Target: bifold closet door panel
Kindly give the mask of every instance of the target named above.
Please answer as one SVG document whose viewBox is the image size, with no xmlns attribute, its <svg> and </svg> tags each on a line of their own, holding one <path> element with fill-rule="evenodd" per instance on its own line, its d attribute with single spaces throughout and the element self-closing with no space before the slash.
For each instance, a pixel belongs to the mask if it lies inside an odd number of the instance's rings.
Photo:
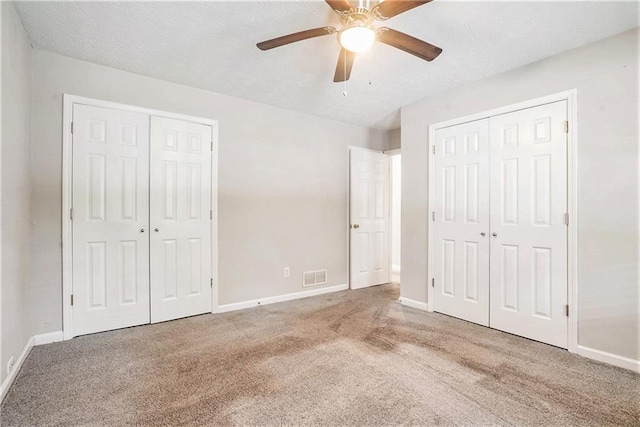
<svg viewBox="0 0 640 427">
<path fill-rule="evenodd" d="M 493 117 L 490 119 L 491 149 L 490 157 L 491 183 L 491 294 L 490 326 L 505 331 L 561 347 L 567 348 L 567 320 L 565 309 L 567 302 L 567 228 L 565 222 L 567 207 L 567 134 L 564 127 L 567 116 L 566 100 Z"/>
<path fill-rule="evenodd" d="M 149 115 L 75 104 L 73 110 L 72 162 L 73 188 L 73 314 L 74 336 L 149 323 L 149 240 L 148 179 Z"/>
<path fill-rule="evenodd" d="M 211 176 L 212 154 L 211 150 L 212 132 L 211 126 L 152 116 L 151 122 L 150 178 L 151 276 L 151 322 L 157 322 L 209 312 L 212 308 L 211 274 L 212 270 L 211 251 Z"/>
<path fill-rule="evenodd" d="M 485 119 L 436 130 L 435 134 L 434 189 L 435 212 L 433 245 L 434 255 L 434 309 L 439 312 L 487 326 L 489 321 L 489 120 Z"/>
</svg>

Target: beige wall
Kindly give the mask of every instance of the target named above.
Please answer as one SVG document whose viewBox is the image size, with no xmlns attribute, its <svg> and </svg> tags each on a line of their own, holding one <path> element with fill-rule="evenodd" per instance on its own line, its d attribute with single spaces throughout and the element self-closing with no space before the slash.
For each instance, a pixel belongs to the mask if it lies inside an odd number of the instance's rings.
<svg viewBox="0 0 640 427">
<path fill-rule="evenodd" d="M 30 44 L 12 3 L 8 2 L 1 2 L 2 37 L 1 46 L 2 123 L 1 168 L 1 192 L 2 196 L 1 213 L 2 220 L 1 231 L 2 254 L 1 263 L 1 333 L 0 382 L 7 377 L 7 362 L 12 356 L 17 360 L 32 334 L 31 322 L 27 297 L 28 272 L 29 212 L 29 170 L 31 73 L 30 54 Z"/>
<path fill-rule="evenodd" d="M 639 30 L 635 29 L 614 37 L 572 50 L 509 72 L 454 89 L 403 108 L 401 117 L 402 121 L 403 183 L 402 198 L 402 297 L 427 302 L 427 283 L 430 276 L 426 266 L 427 255 L 428 177 L 427 153 L 429 124 L 451 119 L 574 88 L 578 89 L 578 263 L 579 345 L 634 359 L 640 359 L 639 296 L 639 213 L 638 50 Z"/>
<path fill-rule="evenodd" d="M 34 142 L 31 159 L 32 185 L 31 285 L 36 333 L 61 330 L 61 187 L 62 161 L 61 156 L 62 94 L 66 93 L 219 120 L 219 304 L 226 304 L 302 291 L 302 272 L 306 270 L 328 269 L 328 286 L 347 283 L 347 176 L 348 166 L 347 147 L 351 145 L 383 150 L 387 144 L 386 131 L 376 131 L 129 73 L 33 49 L 32 137 Z M 283 267 L 291 267 L 291 278 L 283 278 Z"/>
<path fill-rule="evenodd" d="M 388 147 L 389 150 L 396 149 L 400 149 L 401 147 L 401 130 L 399 127 L 398 129 L 394 129 L 387 131 Z"/>
</svg>

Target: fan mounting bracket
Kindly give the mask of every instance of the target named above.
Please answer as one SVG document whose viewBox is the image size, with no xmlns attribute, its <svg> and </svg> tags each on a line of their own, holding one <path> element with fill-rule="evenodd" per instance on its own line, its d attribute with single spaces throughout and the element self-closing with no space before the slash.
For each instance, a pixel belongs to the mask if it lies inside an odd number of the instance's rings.
<svg viewBox="0 0 640 427">
<path fill-rule="evenodd" d="M 368 25 L 372 24 L 377 18 L 372 10 L 362 7 L 356 7 L 344 12 L 336 11 L 342 21 L 343 25 L 347 26 L 352 24 L 358 22 Z"/>
</svg>

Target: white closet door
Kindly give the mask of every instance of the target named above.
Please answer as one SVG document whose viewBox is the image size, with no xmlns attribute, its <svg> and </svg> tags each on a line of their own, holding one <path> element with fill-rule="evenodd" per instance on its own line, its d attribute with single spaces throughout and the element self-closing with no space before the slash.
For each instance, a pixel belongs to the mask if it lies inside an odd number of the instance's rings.
<svg viewBox="0 0 640 427">
<path fill-rule="evenodd" d="M 211 246 L 211 177 L 212 153 L 210 149 L 212 138 L 212 126 L 152 116 L 151 121 L 150 182 L 151 240 L 151 322 L 158 322 L 212 311 L 212 291 L 210 283 L 212 275 Z"/>
<path fill-rule="evenodd" d="M 489 120 L 485 119 L 436 130 L 434 143 L 436 148 L 434 167 L 435 189 L 434 265 L 434 309 L 439 312 L 487 326 L 489 324 Z"/>
<path fill-rule="evenodd" d="M 565 131 L 566 100 L 490 118 L 491 148 L 491 301 L 490 305 L 491 327 L 561 347 L 567 348 L 567 318 L 565 312 L 567 301 L 567 229 L 565 223 L 567 208 L 567 135 Z"/>
<path fill-rule="evenodd" d="M 390 282 L 390 241 L 389 237 L 390 217 L 390 169 L 389 156 L 382 153 L 365 150 L 353 149 L 350 153 L 350 239 L 351 243 L 350 266 L 351 277 L 350 286 L 354 289 L 386 283 Z"/>
<path fill-rule="evenodd" d="M 149 288 L 148 173 L 149 119 L 147 115 L 75 104 L 73 112 L 73 311 L 74 336 L 136 325 L 149 322 Z"/>
</svg>

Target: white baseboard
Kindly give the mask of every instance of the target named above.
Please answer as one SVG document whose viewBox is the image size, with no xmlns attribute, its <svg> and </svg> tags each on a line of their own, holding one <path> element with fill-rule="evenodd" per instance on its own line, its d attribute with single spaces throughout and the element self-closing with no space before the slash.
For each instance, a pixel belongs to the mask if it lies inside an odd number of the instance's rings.
<svg viewBox="0 0 640 427">
<path fill-rule="evenodd" d="M 398 300 L 399 303 L 406 306 L 425 311 L 429 311 L 427 303 L 425 303 L 418 301 L 410 299 L 404 297 L 400 297 Z"/>
<path fill-rule="evenodd" d="M 63 341 L 64 339 L 63 331 L 48 332 L 50 333 L 39 334 L 34 336 L 34 346 L 40 345 L 47 344 L 55 342 Z"/>
<path fill-rule="evenodd" d="M 283 295 L 252 300 L 229 304 L 221 305 L 214 309 L 213 313 L 221 313 L 239 310 L 258 306 L 293 300 L 315 296 L 328 293 L 341 291 L 350 289 L 348 284 L 341 284 L 322 288 L 309 290 L 293 293 Z"/>
<path fill-rule="evenodd" d="M 7 377 L 0 386 L 0 404 L 4 399 L 15 379 L 23 364 L 30 352 L 34 345 L 34 338 L 30 337 L 27 342 L 24 348 L 18 357 L 14 364 L 13 368 Z M 5 369 L 5 366 L 0 368 Z"/>
<path fill-rule="evenodd" d="M 591 348 L 578 345 L 577 352 L 578 355 L 598 361 L 609 364 L 640 373 L 640 361 Z"/>
</svg>

